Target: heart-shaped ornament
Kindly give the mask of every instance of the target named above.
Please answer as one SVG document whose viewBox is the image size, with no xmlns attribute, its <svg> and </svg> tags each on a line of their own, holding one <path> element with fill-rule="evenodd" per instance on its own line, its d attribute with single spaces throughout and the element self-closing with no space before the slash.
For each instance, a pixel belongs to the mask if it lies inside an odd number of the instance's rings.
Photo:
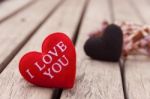
<svg viewBox="0 0 150 99">
<path fill-rule="evenodd" d="M 120 57 L 122 52 L 123 40 L 123 34 L 121 28 L 119 26 L 112 24 L 105 28 L 104 32 L 102 36 L 92 37 L 87 40 L 84 46 L 84 51 L 85 49 L 86 54 L 92 58 L 105 61 L 110 61 L 114 62 L 118 61 Z"/>
<path fill-rule="evenodd" d="M 74 84 L 76 69 L 76 55 L 74 46 L 70 39 L 63 33 L 54 33 L 50 35 L 44 40 L 44 41 L 42 45 L 42 52 L 39 52 L 33 51 L 26 54 L 21 58 L 19 65 L 19 69 L 22 76 L 28 81 L 33 84 L 44 87 L 59 88 L 72 88 Z"/>
</svg>

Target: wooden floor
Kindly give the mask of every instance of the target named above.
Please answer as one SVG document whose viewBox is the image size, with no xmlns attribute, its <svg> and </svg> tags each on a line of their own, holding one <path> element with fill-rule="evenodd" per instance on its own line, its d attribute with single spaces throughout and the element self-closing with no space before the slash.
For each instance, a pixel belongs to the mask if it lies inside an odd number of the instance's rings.
<svg viewBox="0 0 150 99">
<path fill-rule="evenodd" d="M 83 46 L 88 37 L 88 33 L 99 28 L 100 24 L 103 20 L 108 20 L 109 22 L 122 21 L 128 21 L 137 23 L 142 24 L 150 24 L 150 0 L 4 0 L 0 2 L 0 99 L 150 99 L 150 58 L 143 56 L 138 55 L 134 56 L 130 56 L 127 60 L 120 59 L 120 62 L 117 63 L 105 62 L 93 60 L 86 56 L 83 50 Z M 22 55 L 29 51 L 34 50 L 40 51 L 40 47 L 43 40 L 46 36 L 56 31 L 64 32 L 71 38 L 75 45 L 77 53 L 77 71 L 75 84 L 74 88 L 66 90 L 61 89 L 43 88 L 32 85 L 25 81 L 21 76 L 18 69 L 18 63 Z"/>
</svg>

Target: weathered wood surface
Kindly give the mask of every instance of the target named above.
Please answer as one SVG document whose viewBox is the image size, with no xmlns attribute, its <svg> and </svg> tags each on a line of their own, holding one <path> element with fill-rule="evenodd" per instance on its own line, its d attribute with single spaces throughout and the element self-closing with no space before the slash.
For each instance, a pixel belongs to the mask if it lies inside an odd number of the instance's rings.
<svg viewBox="0 0 150 99">
<path fill-rule="evenodd" d="M 80 29 L 77 40 L 76 44 L 77 58 L 77 69 L 76 80 L 74 88 L 66 90 L 63 90 L 62 94 L 60 98 L 63 99 L 127 99 L 150 99 L 150 58 L 145 56 L 137 55 L 133 55 L 128 57 L 124 64 L 122 62 L 123 70 L 124 71 L 120 71 L 119 63 L 115 63 L 105 62 L 93 60 L 86 56 L 83 49 L 84 42 L 88 39 L 88 33 L 99 28 L 100 24 L 103 20 L 107 20 L 111 21 L 113 18 L 117 21 L 127 21 L 142 24 L 150 24 L 150 11 L 149 13 L 150 5 L 150 1 L 146 0 L 8 0 L 0 4 L 0 35 L 0 73 L 0 99 L 52 99 L 54 89 L 50 88 L 43 88 L 35 86 L 25 81 L 21 76 L 18 69 L 18 64 L 19 60 L 23 54 L 29 51 L 34 50 L 41 51 L 41 45 L 44 38 L 49 34 L 53 32 L 58 31 L 64 32 L 73 40 L 76 32 Z M 121 72 L 123 72 L 123 79 L 122 81 Z M 89 5 L 85 7 L 85 5 L 89 1 Z M 84 15 L 84 10 L 86 11 Z"/>
<path fill-rule="evenodd" d="M 27 6 L 33 3 L 33 1 L 36 1 L 34 0 L 9 0 L 5 1 L 5 2 L 0 4 L 0 22 L 1 22 L 13 15 Z"/>
<path fill-rule="evenodd" d="M 114 12 L 114 15 L 115 21 L 120 22 L 124 21 L 138 23 L 136 24 L 141 24 L 142 23 L 140 19 L 140 18 L 131 5 L 130 5 L 128 0 L 112 0 Z"/>
<path fill-rule="evenodd" d="M 145 56 L 140 55 L 136 55 L 134 56 L 130 56 L 125 62 L 125 77 L 126 91 L 127 93 L 128 99 L 150 99 L 150 58 Z M 142 24 L 149 24 L 150 26 L 150 2 L 147 1 L 149 0 L 131 0 L 130 2 L 129 0 L 130 6 L 134 7 L 135 13 L 134 11 L 135 17 L 133 17 L 133 19 L 137 16 L 141 17 L 140 18 L 140 19 L 136 21 L 138 21 L 140 20 Z"/>
<path fill-rule="evenodd" d="M 83 8 L 84 5 L 86 0 L 77 0 L 66 0 L 54 14 L 50 17 L 48 19 L 38 31 L 33 36 L 19 52 L 10 63 L 4 70 L 0 75 L 0 98 L 3 99 L 20 99 L 21 96 L 21 99 L 53 99 L 52 95 L 53 93 L 53 89 L 51 88 L 43 88 L 35 86 L 26 82 L 21 76 L 18 69 L 18 64 L 19 60 L 23 54 L 29 51 L 34 50 L 41 51 L 41 45 L 44 38 L 51 33 L 55 31 L 57 31 L 66 32 L 69 37 L 72 38 L 73 38 L 74 34 L 79 23 Z M 67 21 L 70 20 L 72 21 Z M 73 14 L 73 18 L 72 16 Z M 36 45 L 35 43 L 36 41 Z"/>
<path fill-rule="evenodd" d="M 120 72 L 119 63 L 112 63 L 93 60 L 86 56 L 83 50 L 83 46 L 88 37 L 88 33 L 93 30 L 99 28 L 101 22 L 106 19 L 106 20 L 110 20 L 111 17 L 109 13 L 110 13 L 110 9 L 109 9 L 107 0 L 92 0 L 89 2 L 89 6 L 87 9 L 85 16 L 83 20 L 83 23 L 81 27 L 81 31 L 79 33 L 77 42 L 76 46 L 77 56 L 77 75 L 75 85 L 73 89 L 65 90 L 63 92 L 61 96 L 61 99 L 79 99 L 77 98 L 84 99 L 124 99 L 122 84 Z"/>
<path fill-rule="evenodd" d="M 32 34 L 34 34 L 34 32 L 44 21 L 54 10 L 60 2 L 62 0 L 46 0 L 43 2 L 42 0 L 38 0 L 36 3 L 12 17 L 6 21 L 4 23 L 0 24 L 0 34 L 1 32 L 0 41 L 0 71 L 1 71 L 19 50 L 21 47 Z"/>
</svg>

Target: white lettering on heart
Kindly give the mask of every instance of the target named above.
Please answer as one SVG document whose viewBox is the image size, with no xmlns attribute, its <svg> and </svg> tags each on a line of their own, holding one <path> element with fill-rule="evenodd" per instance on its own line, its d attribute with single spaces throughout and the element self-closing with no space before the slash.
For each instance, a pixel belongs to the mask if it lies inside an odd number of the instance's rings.
<svg viewBox="0 0 150 99">
<path fill-rule="evenodd" d="M 58 62 L 60 62 L 63 66 L 67 66 L 69 63 L 69 62 L 65 55 L 61 56 L 63 57 L 59 59 L 58 58 Z M 65 64 L 63 60 L 62 62 L 62 58 L 64 58 L 64 59 L 66 62 Z"/>
<path fill-rule="evenodd" d="M 64 52 L 67 48 L 67 47 L 61 40 L 56 46 L 62 51 L 60 52 Z"/>
<path fill-rule="evenodd" d="M 48 68 L 48 72 L 46 72 L 46 71 L 42 74 L 48 76 L 52 79 L 54 77 L 51 73 L 50 68 Z"/>
<path fill-rule="evenodd" d="M 52 68 L 53 72 L 58 73 L 62 70 L 62 69 L 61 65 L 58 63 L 54 63 L 52 66 Z"/>
<path fill-rule="evenodd" d="M 63 53 L 67 48 L 67 46 L 61 41 L 57 43 L 56 46 L 53 47 L 53 50 L 49 50 L 47 54 L 43 55 L 42 60 L 43 64 L 42 65 L 38 65 L 40 64 L 36 61 L 34 64 L 38 69 L 41 73 L 46 67 L 46 66 L 51 64 L 53 60 L 53 57 L 52 56 L 58 57 L 59 56 L 58 53 L 57 49 L 58 49 Z M 47 76 L 52 79 L 53 77 L 54 79 L 54 74 L 56 74 L 62 71 L 62 67 L 64 66 L 64 67 L 68 65 L 69 63 L 69 61 L 65 55 L 62 55 L 56 62 L 51 65 L 51 67 L 50 67 L 42 73 L 43 75 Z M 30 77 L 32 80 L 34 77 L 35 76 L 31 74 L 28 68 L 26 71 L 27 73 Z"/>
<path fill-rule="evenodd" d="M 35 62 L 34 65 L 40 70 L 38 71 L 42 71 L 46 66 L 45 64 L 42 66 L 39 65 L 38 62 Z"/>
<path fill-rule="evenodd" d="M 42 74 L 45 75 L 51 78 L 51 80 L 54 76 L 54 73 L 58 73 L 62 71 L 62 66 L 66 66 L 70 63 L 69 62 L 65 55 L 64 55 L 60 58 L 59 58 L 57 62 L 51 65 L 53 66 L 50 68 L 48 68 L 48 72 L 46 71 Z M 64 61 L 65 59 L 65 63 Z M 52 74 L 53 72 L 53 76 Z M 52 72 L 52 73 L 51 74 L 51 72 Z"/>
<path fill-rule="evenodd" d="M 56 47 L 54 47 L 53 46 L 54 52 L 50 50 L 48 53 L 55 56 L 58 56 L 58 54 L 56 50 Z"/>
<path fill-rule="evenodd" d="M 45 54 L 47 55 L 44 55 L 42 59 L 45 64 L 50 64 L 52 62 L 52 58 L 49 54 Z"/>
<path fill-rule="evenodd" d="M 30 77 L 32 80 L 34 77 L 30 72 L 28 68 L 26 71 L 26 72 Z"/>
</svg>

